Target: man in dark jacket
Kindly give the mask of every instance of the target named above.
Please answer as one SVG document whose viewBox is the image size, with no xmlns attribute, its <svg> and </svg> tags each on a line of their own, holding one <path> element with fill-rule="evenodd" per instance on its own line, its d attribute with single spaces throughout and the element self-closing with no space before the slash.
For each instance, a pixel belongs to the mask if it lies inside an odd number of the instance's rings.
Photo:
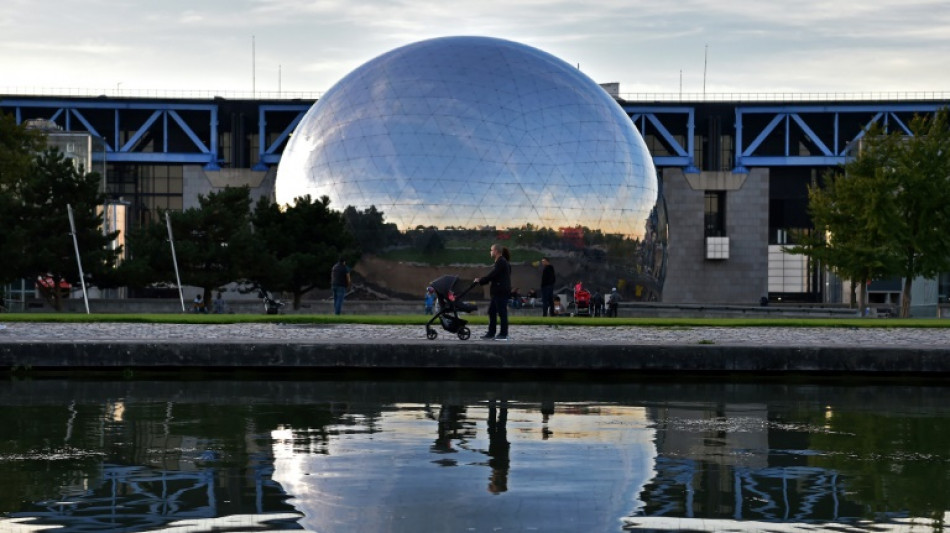
<svg viewBox="0 0 950 533">
<path fill-rule="evenodd" d="M 614 286 L 607 297 L 607 317 L 618 317 L 618 308 L 621 298 L 620 294 Z"/>
<path fill-rule="evenodd" d="M 547 257 L 543 257 L 541 261 L 543 266 L 541 278 L 541 284 L 542 304 L 543 316 L 555 316 L 554 311 L 554 295 L 555 273 L 554 268 Z"/>
<path fill-rule="evenodd" d="M 510 265 L 503 254 L 501 245 L 493 244 L 489 250 L 494 263 L 492 270 L 483 277 L 475 278 L 474 282 L 484 285 L 490 283 L 490 290 L 491 302 L 488 309 L 489 319 L 488 332 L 482 338 L 486 339 L 507 340 L 508 330 L 508 323 L 507 304 L 511 289 L 511 270 Z M 501 324 L 496 337 L 496 322 Z"/>
<path fill-rule="evenodd" d="M 340 257 L 339 261 L 331 268 L 331 288 L 334 300 L 334 312 L 337 316 L 341 314 L 346 291 L 349 286 L 349 269 L 344 258 Z"/>
</svg>

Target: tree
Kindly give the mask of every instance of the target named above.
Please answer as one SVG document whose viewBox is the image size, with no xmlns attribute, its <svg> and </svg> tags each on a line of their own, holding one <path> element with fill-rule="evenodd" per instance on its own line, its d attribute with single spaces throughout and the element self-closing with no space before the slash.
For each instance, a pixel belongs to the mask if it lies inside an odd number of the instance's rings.
<svg viewBox="0 0 950 533">
<path fill-rule="evenodd" d="M 823 177 L 823 182 L 809 187 L 809 211 L 816 229 L 812 232 L 796 234 L 797 245 L 786 249 L 792 253 L 803 253 L 843 278 L 858 284 L 862 289 L 857 295 L 858 308 L 863 309 L 866 304 L 866 286 L 870 280 L 889 276 L 897 268 L 892 251 L 888 247 L 892 239 L 893 225 L 886 222 L 896 216 L 896 207 L 892 201 L 893 195 L 889 193 L 893 186 L 885 170 L 894 156 L 891 152 L 892 145 L 877 124 L 870 129 L 864 137 L 860 155 L 846 164 L 841 172 L 829 171 Z"/>
<path fill-rule="evenodd" d="M 18 187 L 32 176 L 36 155 L 42 150 L 43 142 L 42 134 L 35 130 L 29 130 L 21 125 L 17 125 L 12 115 L 0 113 L 0 229 L 0 255 L 5 258 L 0 264 L 0 285 L 20 278 L 16 270 L 7 258 L 12 258 L 18 249 L 11 240 L 12 229 L 17 227 L 20 222 L 15 212 L 19 203 L 16 194 Z"/>
<path fill-rule="evenodd" d="M 915 277 L 934 277 L 942 271 L 950 270 L 950 235 L 947 231 L 947 224 L 950 220 L 950 118 L 946 107 L 933 117 L 915 116 L 909 125 L 913 137 L 905 138 L 893 133 L 888 137 L 898 146 L 892 171 L 896 186 L 894 193 L 897 210 L 893 235 L 901 266 L 897 273 L 903 278 L 901 317 L 909 317 L 912 285 Z"/>
<path fill-rule="evenodd" d="M 0 113 L 0 194 L 16 183 L 27 178 L 32 170 L 36 154 L 42 150 L 44 145 L 44 138 L 42 133 L 37 130 L 30 130 L 21 125 L 17 125 L 13 116 L 5 113 Z"/>
<path fill-rule="evenodd" d="M 330 284 L 330 268 L 341 256 L 346 258 L 349 264 L 355 263 L 359 255 L 341 213 L 330 209 L 330 199 L 325 196 L 315 201 L 308 195 L 296 198 L 293 206 L 285 206 L 283 210 L 274 203 L 262 198 L 255 207 L 253 218 L 254 231 L 266 252 L 266 262 L 250 277 L 265 288 L 293 293 L 293 309 L 299 309 L 302 295 L 315 288 L 328 288 Z"/>
<path fill-rule="evenodd" d="M 37 155 L 29 175 L 19 177 L 13 182 L 5 185 L 2 224 L 4 228 L 3 254 L 5 258 L 0 269 L 0 279 L 28 278 L 40 281 L 38 288 L 57 311 L 62 309 L 60 286 L 65 282 L 69 284 L 85 283 L 101 286 L 115 286 L 115 263 L 121 250 L 111 246 L 118 232 L 103 234 L 101 208 L 105 199 L 99 188 L 101 179 L 97 173 L 87 173 L 54 148 Z M 80 280 L 75 249 L 69 223 L 67 205 L 72 207 L 80 258 L 87 280 Z"/>
<path fill-rule="evenodd" d="M 861 282 L 862 286 L 872 279 L 901 276 L 904 280 L 900 316 L 909 317 L 913 279 L 919 276 L 931 277 L 950 268 L 950 237 L 945 230 L 950 219 L 950 128 L 945 108 L 932 117 L 916 116 L 909 123 L 910 137 L 896 132 L 886 134 L 878 124 L 868 128 L 856 155 L 840 172 L 827 174 L 823 186 L 815 185 L 809 188 L 809 209 L 816 231 L 788 251 L 807 255 L 849 279 Z"/>
<path fill-rule="evenodd" d="M 249 272 L 254 271 L 256 261 L 262 261 L 260 243 L 252 231 L 250 221 L 250 195 L 247 187 L 225 189 L 198 197 L 199 207 L 171 213 L 170 217 L 181 284 L 201 287 L 204 301 L 211 302 L 212 292 L 231 282 L 238 282 L 246 279 Z M 132 286 L 138 286 L 161 281 L 174 282 L 174 269 L 164 216 L 160 220 L 130 233 L 128 242 L 131 258 L 123 264 L 123 274 Z"/>
</svg>

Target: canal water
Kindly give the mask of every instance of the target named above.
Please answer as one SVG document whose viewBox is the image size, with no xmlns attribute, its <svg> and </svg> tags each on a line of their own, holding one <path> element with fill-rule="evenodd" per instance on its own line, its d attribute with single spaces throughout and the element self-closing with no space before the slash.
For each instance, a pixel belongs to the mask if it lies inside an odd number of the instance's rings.
<svg viewBox="0 0 950 533">
<path fill-rule="evenodd" d="M 841 531 L 937 532 L 950 526 L 950 388 L 925 384 L 757 383 L 648 381 L 627 383 L 313 380 L 104 381 L 43 379 L 6 381 L 0 387 L 0 532 L 245 532 L 250 531 L 397 532 Z"/>
</svg>

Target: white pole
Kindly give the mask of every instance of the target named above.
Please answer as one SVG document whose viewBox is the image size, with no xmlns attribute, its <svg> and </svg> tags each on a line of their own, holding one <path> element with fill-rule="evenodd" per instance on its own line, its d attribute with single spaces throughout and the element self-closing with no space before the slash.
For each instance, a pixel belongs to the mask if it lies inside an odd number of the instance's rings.
<svg viewBox="0 0 950 533">
<path fill-rule="evenodd" d="M 177 262 L 177 260 L 173 238 L 172 228 L 168 211 L 166 211 L 165 216 L 167 227 L 173 262 L 180 299 L 182 312 L 186 312 L 185 304 L 181 284 Z"/>
<path fill-rule="evenodd" d="M 79 271 L 79 276 L 83 294 L 86 313 L 90 314 L 89 304 L 84 276 L 80 256 L 74 221 L 73 211 L 70 204 L 67 204 L 68 215 L 73 243 Z M 59 290 L 59 287 L 55 285 L 54 290 Z"/>
<path fill-rule="evenodd" d="M 705 102 L 706 90 L 706 78 L 708 62 L 708 44 L 706 44 L 704 50 L 704 60 L 703 83 L 703 99 Z"/>
</svg>

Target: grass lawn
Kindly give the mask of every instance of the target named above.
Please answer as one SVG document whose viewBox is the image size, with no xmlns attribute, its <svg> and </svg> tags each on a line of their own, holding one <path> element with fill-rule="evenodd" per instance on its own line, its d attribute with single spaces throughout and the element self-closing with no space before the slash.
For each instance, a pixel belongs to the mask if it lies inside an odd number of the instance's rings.
<svg viewBox="0 0 950 533">
<path fill-rule="evenodd" d="M 230 324 L 245 323 L 325 324 L 346 323 L 389 325 L 423 325 L 431 317 L 420 314 L 392 315 L 362 315 L 292 314 L 286 315 L 240 314 L 208 315 L 186 313 L 178 314 L 93 314 L 69 313 L 1 313 L 0 322 L 124 323 Z M 602 327 L 611 326 L 678 327 L 842 327 L 875 328 L 950 328 L 950 320 L 923 318 L 901 319 L 853 318 L 610 318 L 568 317 L 547 318 L 538 316 L 510 316 L 510 323 L 517 325 L 548 325 L 552 324 L 576 326 Z M 473 324 L 487 324 L 487 315 L 469 316 L 464 317 Z"/>
</svg>

